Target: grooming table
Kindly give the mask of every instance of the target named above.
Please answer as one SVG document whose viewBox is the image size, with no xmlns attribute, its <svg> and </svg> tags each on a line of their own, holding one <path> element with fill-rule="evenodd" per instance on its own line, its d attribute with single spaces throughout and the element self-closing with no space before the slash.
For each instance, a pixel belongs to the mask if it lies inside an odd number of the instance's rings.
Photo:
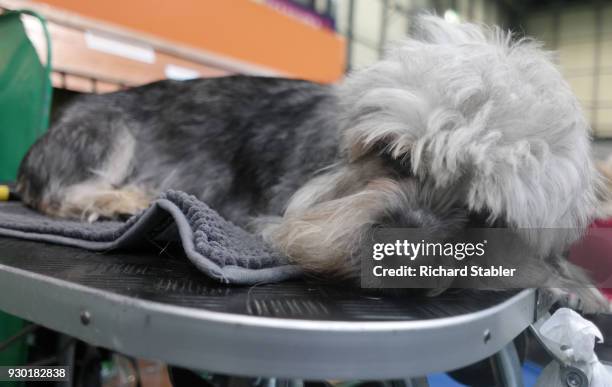
<svg viewBox="0 0 612 387">
<path fill-rule="evenodd" d="M 333 287 L 309 280 L 243 287 L 222 285 L 207 278 L 170 246 L 162 251 L 97 253 L 79 249 L 0 237 L 0 309 L 95 345 L 105 347 L 128 355 L 161 360 L 173 365 L 227 374 L 316 380 L 327 379 L 407 379 L 459 368 L 495 354 L 508 386 L 520 386 L 520 368 L 512 340 L 534 321 L 536 314 L 536 291 L 447 294 L 436 298 L 420 296 L 363 294 L 346 286 Z"/>
</svg>

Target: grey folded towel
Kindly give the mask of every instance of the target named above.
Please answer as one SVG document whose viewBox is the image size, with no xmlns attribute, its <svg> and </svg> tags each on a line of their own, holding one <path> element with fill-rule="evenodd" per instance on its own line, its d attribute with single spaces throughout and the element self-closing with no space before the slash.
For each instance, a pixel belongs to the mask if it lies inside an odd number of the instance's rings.
<svg viewBox="0 0 612 387">
<path fill-rule="evenodd" d="M 194 197 L 183 192 L 167 191 L 156 200 L 150 208 L 124 222 L 106 221 L 90 223 L 49 218 L 33 211 L 16 202 L 7 202 L 0 204 L 0 235 L 73 246 L 91 250 L 104 251 L 117 248 L 134 247 L 153 242 L 158 244 L 170 241 L 180 241 L 187 257 L 204 273 L 222 282 L 237 284 L 249 284 L 275 282 L 299 276 L 301 272 L 298 267 L 289 263 L 286 257 L 274 251 L 259 238 L 226 220 L 205 204 Z"/>
</svg>

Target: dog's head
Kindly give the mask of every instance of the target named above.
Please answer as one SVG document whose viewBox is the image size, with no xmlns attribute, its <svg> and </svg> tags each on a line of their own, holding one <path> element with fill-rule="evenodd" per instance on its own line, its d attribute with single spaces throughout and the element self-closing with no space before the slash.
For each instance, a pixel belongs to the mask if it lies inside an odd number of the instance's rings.
<svg viewBox="0 0 612 387">
<path fill-rule="evenodd" d="M 366 155 L 381 152 L 405 164 L 409 171 L 421 180 L 430 178 L 440 190 L 452 187 L 463 196 L 461 200 L 469 210 L 488 213 L 491 221 L 504 221 L 507 226 L 521 229 L 562 228 L 571 232 L 565 242 L 537 240 L 537 244 L 543 251 L 565 247 L 579 236 L 594 215 L 596 176 L 590 157 L 589 126 L 574 95 L 551 60 L 551 54 L 542 50 L 538 43 L 528 40 L 513 40 L 511 35 L 496 29 L 488 30 L 472 24 L 453 24 L 436 17 L 426 16 L 418 20 L 415 38 L 403 42 L 390 52 L 386 59 L 349 76 L 340 89 L 340 99 L 346 114 L 343 121 L 343 147 L 349 162 L 357 162 Z"/>
<path fill-rule="evenodd" d="M 486 214 L 487 221 L 516 229 L 543 255 L 560 252 L 581 235 L 595 213 L 597 176 L 590 159 L 589 126 L 574 95 L 551 60 L 551 55 L 541 49 L 538 43 L 525 39 L 513 40 L 511 34 L 470 24 L 452 24 L 434 16 L 425 16 L 418 19 L 414 37 L 402 42 L 389 52 L 386 59 L 350 75 L 337 90 L 342 110 L 341 128 L 343 163 L 310 182 L 293 197 L 285 216 L 285 226 L 275 241 L 286 252 L 302 262 L 305 255 L 333 253 L 334 259 L 310 259 L 325 266 L 331 261 L 344 262 L 346 253 L 372 224 L 399 216 L 402 226 L 429 227 L 460 223 L 461 215 Z M 559 228 L 567 231 L 552 233 L 538 233 L 541 228 Z"/>
</svg>

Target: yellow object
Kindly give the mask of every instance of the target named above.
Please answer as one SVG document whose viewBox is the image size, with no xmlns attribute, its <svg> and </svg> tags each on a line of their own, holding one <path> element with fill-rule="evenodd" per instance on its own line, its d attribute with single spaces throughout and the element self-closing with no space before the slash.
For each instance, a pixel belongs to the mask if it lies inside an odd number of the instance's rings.
<svg viewBox="0 0 612 387">
<path fill-rule="evenodd" d="M 4 185 L 0 185 L 0 201 L 8 201 L 9 199 L 10 190 L 8 186 Z"/>
</svg>

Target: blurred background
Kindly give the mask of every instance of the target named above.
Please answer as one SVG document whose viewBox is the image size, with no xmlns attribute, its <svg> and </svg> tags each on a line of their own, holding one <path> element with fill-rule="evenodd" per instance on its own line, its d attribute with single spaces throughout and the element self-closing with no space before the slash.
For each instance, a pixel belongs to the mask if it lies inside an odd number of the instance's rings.
<svg viewBox="0 0 612 387">
<path fill-rule="evenodd" d="M 414 16 L 422 12 L 435 12 L 450 21 L 468 21 L 499 25 L 522 35 L 531 35 L 542 41 L 546 48 L 558 51 L 558 60 L 564 74 L 580 100 L 598 139 L 612 138 L 612 1 L 566 0 L 132 0 L 128 1 L 112 0 L 42 0 L 38 1 L 0 0 L 0 9 L 33 8 L 47 18 L 53 46 L 53 84 L 56 89 L 83 92 L 106 92 L 163 78 L 184 79 L 199 76 L 216 76 L 231 73 L 242 73 L 298 77 L 323 82 L 337 82 L 347 70 L 367 65 L 381 58 L 388 43 L 401 39 L 410 33 Z M 40 53 L 44 52 L 42 31 L 37 20 L 26 20 L 27 31 Z"/>
</svg>

